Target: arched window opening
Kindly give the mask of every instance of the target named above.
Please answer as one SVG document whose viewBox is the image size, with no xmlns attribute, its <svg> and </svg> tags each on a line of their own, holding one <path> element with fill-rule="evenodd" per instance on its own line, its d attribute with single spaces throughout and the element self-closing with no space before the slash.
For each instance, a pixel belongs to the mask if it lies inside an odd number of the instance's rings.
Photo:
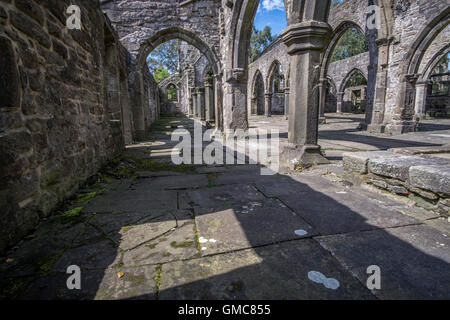
<svg viewBox="0 0 450 320">
<path fill-rule="evenodd" d="M 436 65 L 430 75 L 425 106 L 427 118 L 450 118 L 450 52 L 448 52 Z"/>
<path fill-rule="evenodd" d="M 349 77 L 344 86 L 343 108 L 343 112 L 360 113 L 365 113 L 366 102 L 367 80 L 363 74 L 357 70 L 352 72 L 352 75 Z"/>
<path fill-rule="evenodd" d="M 169 84 L 167 88 L 167 97 L 169 101 L 176 101 L 178 100 L 178 96 L 177 87 L 173 84 Z"/>
<path fill-rule="evenodd" d="M 369 46 L 368 42 L 366 38 L 361 31 L 356 28 L 349 28 L 341 37 L 338 41 L 334 50 L 331 58 L 331 62 L 334 62 L 346 59 L 369 51 Z"/>
</svg>

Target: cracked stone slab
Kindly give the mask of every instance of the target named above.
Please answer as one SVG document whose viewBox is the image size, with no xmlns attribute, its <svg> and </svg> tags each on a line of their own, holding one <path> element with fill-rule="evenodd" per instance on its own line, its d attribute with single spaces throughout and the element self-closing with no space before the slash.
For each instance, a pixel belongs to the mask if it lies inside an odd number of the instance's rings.
<svg viewBox="0 0 450 320">
<path fill-rule="evenodd" d="M 296 195 L 280 196 L 282 201 L 298 214 L 322 235 L 344 233 L 390 227 L 395 227 L 420 223 L 415 219 L 400 213 L 388 203 L 384 204 L 377 200 L 372 199 L 370 196 L 359 194 L 357 188 L 341 188 L 340 190 L 331 192 L 325 192 L 317 191 L 313 189 Z"/>
<path fill-rule="evenodd" d="M 129 250 L 158 237 L 173 230 L 178 226 L 192 220 L 191 212 L 182 210 L 154 210 L 147 213 L 148 214 L 134 213 L 108 214 L 98 214 L 89 222 L 100 229 L 123 250 Z"/>
<path fill-rule="evenodd" d="M 366 283 L 368 276 L 366 272 L 368 266 L 375 265 L 379 266 L 381 270 L 381 290 L 374 290 L 374 294 L 381 299 L 450 299 L 450 239 L 437 230 L 424 225 L 417 225 L 390 229 L 340 235 L 328 236 L 316 238 L 322 246 L 331 252 L 333 256 L 363 283 Z"/>
<path fill-rule="evenodd" d="M 159 295 L 160 299 L 223 299 L 227 300 L 246 299 L 258 299 L 262 300 L 285 299 L 374 299 L 369 291 L 347 272 L 322 248 L 314 240 L 305 239 L 297 241 L 200 258 L 187 261 L 167 263 L 163 265 L 162 270 L 161 287 Z M 321 284 L 315 283 L 308 278 L 308 272 L 313 270 L 318 271 L 339 281 L 340 285 L 337 290 L 327 289 Z"/>
<path fill-rule="evenodd" d="M 194 233 L 194 223 L 192 221 L 177 228 L 166 235 L 157 238 L 132 250 L 123 253 L 122 263 L 125 266 L 152 265 L 174 261 L 190 259 L 199 256 L 199 254 Z"/>
<path fill-rule="evenodd" d="M 141 300 L 152 300 L 156 299 L 156 285 L 153 278 L 156 274 L 156 266 L 144 266 L 146 267 L 120 269 L 124 276 L 120 278 L 117 276 L 118 270 L 104 270 L 88 271 L 82 272 L 81 283 L 81 290 L 68 290 L 66 283 L 69 275 L 65 273 L 61 273 L 53 274 L 38 280 L 32 283 L 24 297 L 25 299 L 50 300 L 117 300 L 122 299 Z"/>
<path fill-rule="evenodd" d="M 54 272 L 65 272 L 70 265 L 78 265 L 82 270 L 105 269 L 118 264 L 120 260 L 120 252 L 113 242 L 104 238 L 103 240 L 91 243 L 81 246 L 69 249 L 65 251 L 55 264 L 51 271 Z"/>
<path fill-rule="evenodd" d="M 206 175 L 186 174 L 182 175 L 176 175 L 172 176 L 158 177 L 150 179 L 145 179 L 138 181 L 132 185 L 132 189 L 143 193 L 158 189 L 174 190 L 179 189 L 187 189 L 207 186 L 209 183 L 208 179 Z"/>
<path fill-rule="evenodd" d="M 65 224 L 60 223 L 59 217 L 55 216 L 41 224 L 35 232 L 24 240 L 14 251 L 6 255 L 6 261 L 0 264 L 0 278 L 15 276 L 21 276 L 37 274 L 44 272 L 42 268 L 57 256 L 64 250 L 75 243 L 79 243 L 77 238 L 84 233 L 87 227 L 83 222 L 72 224 L 73 223 Z"/>
<path fill-rule="evenodd" d="M 195 218 L 200 239 L 200 245 L 203 255 L 213 254 L 275 243 L 282 241 L 292 240 L 317 235 L 317 232 L 299 216 L 290 210 L 277 199 L 269 199 L 259 202 L 249 202 L 237 208 L 232 209 L 218 210 L 203 208 L 198 208 L 195 210 L 196 218 Z"/>
<path fill-rule="evenodd" d="M 104 212 L 146 212 L 153 209 L 177 209 L 177 196 L 176 191 L 164 190 L 157 190 L 153 189 L 151 190 L 130 190 L 122 192 L 108 192 L 96 197 L 87 203 L 83 210 L 85 212 L 95 212 L 99 213 Z"/>
<path fill-rule="evenodd" d="M 221 208 L 241 206 L 253 201 L 263 201 L 265 198 L 254 186 L 242 184 L 244 185 L 230 185 L 215 187 L 187 191 L 181 194 L 185 202 L 194 207 L 198 206 L 206 208 Z"/>
</svg>

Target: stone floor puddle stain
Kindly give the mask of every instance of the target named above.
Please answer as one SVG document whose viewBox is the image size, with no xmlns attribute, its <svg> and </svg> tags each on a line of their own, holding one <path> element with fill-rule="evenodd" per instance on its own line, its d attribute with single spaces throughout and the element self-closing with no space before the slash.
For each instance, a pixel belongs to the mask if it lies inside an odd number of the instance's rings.
<svg viewBox="0 0 450 320">
<path fill-rule="evenodd" d="M 298 236 L 303 236 L 308 234 L 309 233 L 305 230 L 301 229 L 297 230 L 295 230 L 294 233 Z"/>
<path fill-rule="evenodd" d="M 312 271 L 308 272 L 308 278 L 312 281 L 319 284 L 323 284 L 325 288 L 333 290 L 337 290 L 340 286 L 340 284 L 338 280 L 333 278 L 328 278 L 323 274 L 317 271 Z"/>
</svg>

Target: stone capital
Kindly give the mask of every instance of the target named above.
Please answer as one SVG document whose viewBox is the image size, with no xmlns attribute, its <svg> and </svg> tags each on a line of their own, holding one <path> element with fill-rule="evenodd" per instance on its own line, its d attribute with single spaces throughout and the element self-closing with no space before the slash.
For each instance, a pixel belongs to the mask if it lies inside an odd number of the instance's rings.
<svg viewBox="0 0 450 320">
<path fill-rule="evenodd" d="M 213 85 L 213 78 L 211 77 L 206 77 L 203 79 L 205 87 L 212 87 Z"/>
<path fill-rule="evenodd" d="M 205 90 L 204 88 L 199 87 L 195 89 L 195 93 L 198 94 L 203 94 Z"/>
<path fill-rule="evenodd" d="M 313 21 L 306 21 L 296 24 L 290 25 L 284 31 L 281 36 L 288 49 L 288 53 L 292 55 L 302 51 L 312 50 L 321 51 L 326 45 L 332 32 L 331 26 L 327 22 Z"/>
</svg>

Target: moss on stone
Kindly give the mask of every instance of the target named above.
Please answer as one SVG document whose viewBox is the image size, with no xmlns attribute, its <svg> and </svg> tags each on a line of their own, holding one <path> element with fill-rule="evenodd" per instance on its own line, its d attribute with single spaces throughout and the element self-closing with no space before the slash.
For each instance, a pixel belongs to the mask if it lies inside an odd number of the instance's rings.
<svg viewBox="0 0 450 320">
<path fill-rule="evenodd" d="M 161 286 L 162 270 L 162 264 L 158 264 L 156 268 L 156 273 L 153 279 L 155 280 L 156 285 L 156 289 L 159 290 L 160 290 Z"/>
<path fill-rule="evenodd" d="M 175 248 L 183 248 L 190 247 L 193 243 L 193 241 L 186 241 L 178 244 L 176 241 L 174 241 L 170 243 L 171 246 Z"/>
<path fill-rule="evenodd" d="M 59 218 L 59 220 L 61 224 L 65 224 L 77 222 L 81 220 L 80 212 L 81 213 L 83 209 L 83 207 L 77 207 L 63 213 Z"/>
<path fill-rule="evenodd" d="M 103 192 L 99 191 L 95 191 L 93 192 L 87 193 L 78 195 L 77 200 L 76 198 L 75 203 L 82 203 L 92 199 Z"/>
</svg>

